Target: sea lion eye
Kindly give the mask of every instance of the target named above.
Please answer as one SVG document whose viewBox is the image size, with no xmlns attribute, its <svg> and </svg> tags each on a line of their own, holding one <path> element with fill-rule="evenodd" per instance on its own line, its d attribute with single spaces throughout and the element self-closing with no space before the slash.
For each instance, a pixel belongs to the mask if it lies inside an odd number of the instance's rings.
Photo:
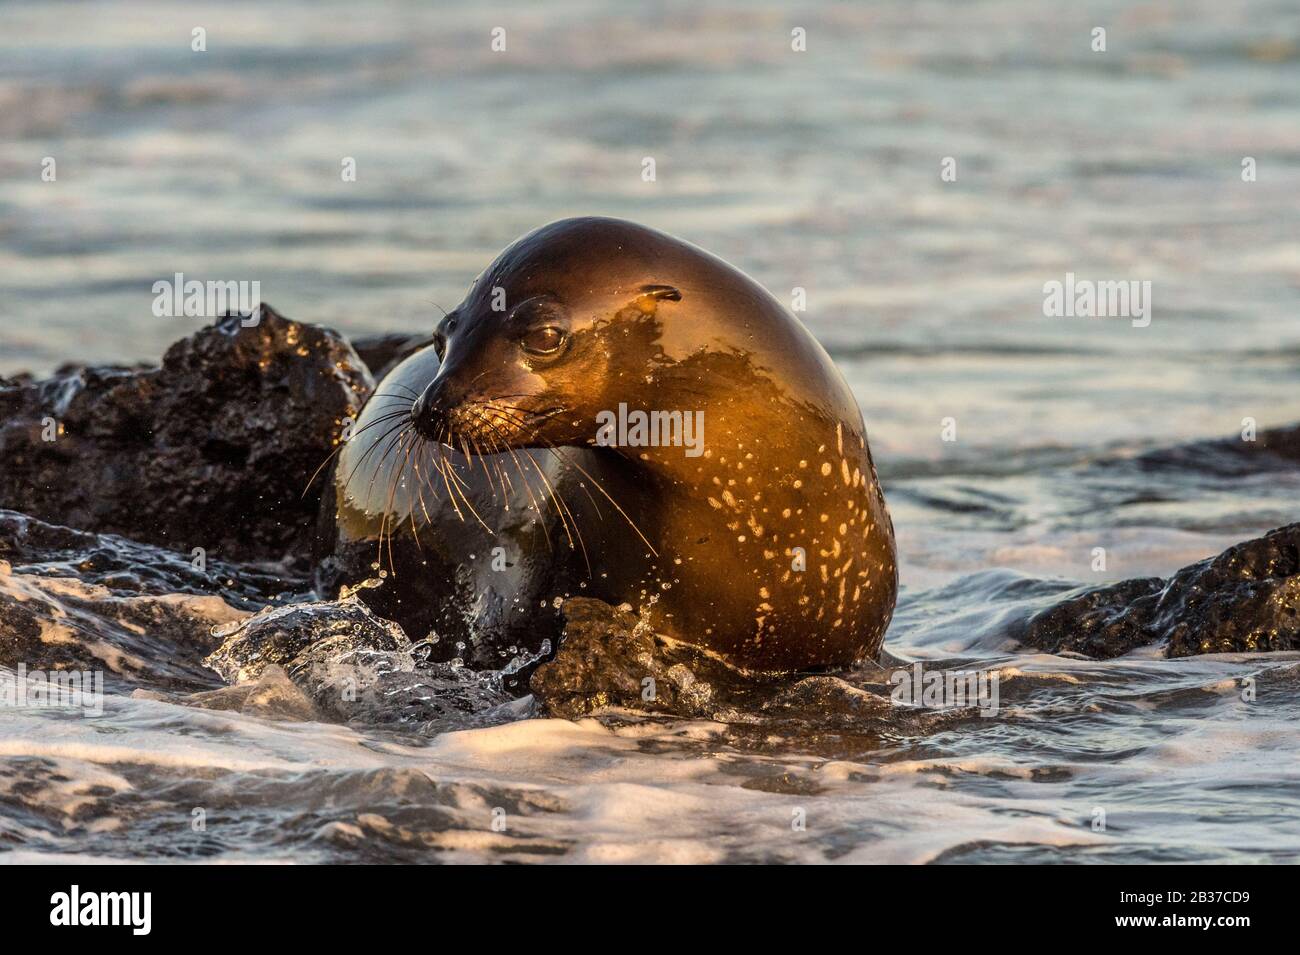
<svg viewBox="0 0 1300 955">
<path fill-rule="evenodd" d="M 530 330 L 521 338 L 521 346 L 528 353 L 538 355 L 548 355 L 557 353 L 565 342 L 566 337 L 563 330 L 555 326 L 545 326 Z"/>
<path fill-rule="evenodd" d="M 445 357 L 448 336 L 454 331 L 458 323 L 457 317 L 453 313 L 445 315 L 444 319 L 435 329 L 432 336 L 433 346 L 440 359 Z"/>
</svg>

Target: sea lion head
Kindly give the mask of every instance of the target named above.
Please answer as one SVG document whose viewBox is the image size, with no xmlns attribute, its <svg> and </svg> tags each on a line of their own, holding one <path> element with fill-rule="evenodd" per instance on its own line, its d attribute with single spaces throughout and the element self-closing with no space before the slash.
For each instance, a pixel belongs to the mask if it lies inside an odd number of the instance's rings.
<svg viewBox="0 0 1300 955">
<path fill-rule="evenodd" d="M 678 407 L 730 388 L 748 389 L 756 383 L 797 414 L 819 413 L 833 420 L 860 420 L 860 411 L 823 350 L 765 289 L 729 263 L 685 241 L 642 225 L 612 218 L 588 217 L 562 220 L 536 230 L 510 245 L 477 279 L 463 302 L 448 313 L 437 327 L 434 346 L 442 360 L 435 376 L 421 388 L 411 413 L 416 428 L 426 439 L 450 444 L 511 447 L 594 444 L 595 416 L 629 401 L 644 407 Z"/>
<path fill-rule="evenodd" d="M 595 415 L 616 403 L 654 367 L 671 361 L 665 350 L 663 308 L 682 303 L 683 292 L 666 278 L 673 270 L 666 236 L 634 224 L 612 219 L 569 219 L 540 228 L 512 244 L 478 277 L 463 302 L 447 313 L 435 330 L 434 345 L 440 360 L 437 373 L 414 401 L 410 418 L 421 436 L 469 451 L 590 443 Z"/>
</svg>

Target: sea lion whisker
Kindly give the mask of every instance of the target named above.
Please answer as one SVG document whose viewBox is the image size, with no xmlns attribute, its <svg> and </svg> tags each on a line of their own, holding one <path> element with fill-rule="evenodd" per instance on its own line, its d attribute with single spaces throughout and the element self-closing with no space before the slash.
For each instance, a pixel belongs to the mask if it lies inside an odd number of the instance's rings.
<svg viewBox="0 0 1300 955">
<path fill-rule="evenodd" d="M 556 407 L 535 411 L 508 406 L 500 406 L 492 405 L 492 410 L 521 429 L 526 428 L 535 432 L 536 426 L 548 419 L 564 412 L 564 407 Z"/>
<path fill-rule="evenodd" d="M 420 396 L 412 389 L 405 389 L 410 393 L 406 394 L 395 394 L 384 392 L 373 392 L 368 400 L 373 400 L 376 398 L 386 398 L 404 402 L 408 402 Z M 391 387 L 406 387 L 398 384 L 390 384 Z"/>
<path fill-rule="evenodd" d="M 608 492 L 600 481 L 549 442 L 546 442 L 546 449 L 563 464 L 567 464 L 573 467 L 595 486 L 598 491 L 609 501 L 629 525 L 637 534 L 655 557 L 659 556 L 657 549 L 651 543 L 645 534 Z M 508 419 L 520 425 L 524 425 L 523 421 L 511 418 L 511 414 L 522 416 L 521 412 L 517 409 L 499 406 L 493 401 L 484 404 Z M 599 506 L 584 482 L 581 487 L 592 503 L 598 516 L 602 517 Z M 563 509 L 572 519 L 581 539 L 581 533 L 577 526 L 577 521 L 567 503 L 557 500 L 557 505 L 562 505 Z M 556 495 L 554 490 L 541 472 L 534 461 L 534 467 L 543 478 L 554 499 Z M 565 513 L 561 513 L 562 524 L 564 524 Z M 484 418 L 489 427 L 493 427 L 492 423 Z M 529 437 L 535 439 L 535 430 Z M 570 543 L 572 547 L 572 537 Z M 588 571 L 590 566 L 588 561 Z"/>
<path fill-rule="evenodd" d="M 459 475 L 455 474 L 455 468 L 450 466 L 446 469 L 458 484 L 462 501 L 466 507 L 478 522 L 490 536 L 493 532 L 482 518 L 474 507 L 467 492 L 468 486 Z M 454 441 L 457 437 L 453 429 L 448 428 L 446 432 Z"/>
<path fill-rule="evenodd" d="M 577 517 L 573 512 L 567 501 L 557 488 L 553 493 L 560 506 L 568 515 L 572 523 L 574 533 L 577 535 L 578 543 L 581 549 L 589 580 L 592 576 L 592 570 L 585 542 Z"/>
<path fill-rule="evenodd" d="M 423 494 L 423 477 L 415 482 L 415 499 L 418 503 L 426 521 L 431 524 L 432 520 L 429 515 Z M 411 528 L 418 549 L 423 551 L 423 547 L 415 520 L 415 508 L 411 507 L 410 514 Z M 417 436 L 416 447 L 416 458 L 417 464 L 419 455 L 423 453 L 423 439 Z M 419 475 L 418 467 L 415 474 Z"/>
<path fill-rule="evenodd" d="M 346 441 L 356 436 L 375 425 L 407 413 L 403 412 L 389 412 L 373 422 L 368 423 L 365 427 L 354 433 L 347 439 L 340 439 L 336 447 L 329 452 L 315 470 L 304 487 L 300 495 L 300 500 L 304 497 L 316 479 L 335 456 L 340 453 Z"/>
<path fill-rule="evenodd" d="M 385 411 L 376 418 L 375 421 L 370 422 L 353 432 L 353 437 L 364 432 L 370 428 L 383 421 L 409 414 L 410 404 L 404 401 L 402 408 Z"/>
<path fill-rule="evenodd" d="M 502 444 L 514 463 L 537 516 L 536 523 L 541 525 L 549 550 L 553 552 L 553 546 L 545 522 L 541 521 L 542 510 L 534 494 L 522 464 L 513 448 L 507 443 Z M 524 453 L 528 456 L 535 470 L 539 467 L 525 448 Z M 495 429 L 495 425 L 488 421 L 489 428 Z"/>
<path fill-rule="evenodd" d="M 433 520 L 429 513 L 424 497 L 424 486 L 430 482 L 418 468 L 418 460 L 427 450 L 427 440 L 421 435 L 418 444 L 417 459 L 414 466 L 420 479 L 416 484 L 417 496 L 421 509 L 427 523 L 433 525 Z"/>
<path fill-rule="evenodd" d="M 306 494 L 322 471 L 330 462 L 341 451 L 343 446 L 342 441 L 340 444 L 330 451 L 317 467 L 302 490 L 299 500 L 305 498 Z"/>
<path fill-rule="evenodd" d="M 584 484 L 579 484 L 591 502 L 596 512 L 597 516 L 604 520 L 598 503 Z M 515 409 L 494 409 L 504 418 L 514 424 L 523 424 L 520 420 L 511 418 L 507 411 L 515 411 Z M 500 433 L 493 422 L 487 419 L 484 419 L 488 426 L 498 433 Z M 528 435 L 531 440 L 536 438 L 535 430 Z M 558 413 L 553 411 L 551 414 Z"/>
<path fill-rule="evenodd" d="M 570 549 L 574 549 L 574 539 L 567 517 L 568 509 L 557 495 L 555 488 L 528 451 L 524 449 L 525 453 L 532 462 L 535 470 L 550 494 L 557 507 L 557 511 L 561 518 L 561 522 L 569 541 Z M 572 530 L 577 531 L 576 523 Z M 590 576 L 590 567 L 588 562 L 588 570 Z M 586 552 L 584 547 L 584 558 Z M 579 540 L 581 536 L 579 531 Z"/>
<path fill-rule="evenodd" d="M 454 428 L 449 425 L 446 430 L 447 438 L 445 442 L 451 450 L 455 451 L 465 458 L 469 458 L 473 455 L 465 445 L 462 437 L 458 434 Z"/>
<path fill-rule="evenodd" d="M 495 500 L 496 494 L 496 489 L 487 465 L 487 459 L 476 439 L 471 435 L 467 438 L 473 446 L 475 451 L 475 456 L 480 464 L 485 477 L 491 490 L 493 499 Z M 506 504 L 508 510 L 508 500 Z"/>
<path fill-rule="evenodd" d="M 418 453 L 422 446 L 423 438 L 416 432 L 408 448 L 403 468 L 410 467 L 419 477 L 418 458 Z M 410 506 L 409 515 L 412 533 L 418 549 L 423 550 L 417 526 L 415 521 L 414 506 Z M 416 496 L 422 509 L 427 513 L 422 497 L 422 488 L 419 479 L 413 482 Z M 411 461 L 414 452 L 415 460 Z"/>
<path fill-rule="evenodd" d="M 494 435 L 491 436 L 493 451 L 493 466 L 496 471 L 503 490 L 503 495 L 508 495 L 507 486 L 509 484 L 509 491 L 513 491 L 513 483 L 510 482 L 508 473 L 502 465 L 500 457 L 502 451 L 506 448 L 505 444 Z"/>
<path fill-rule="evenodd" d="M 404 389 L 405 391 L 414 396 L 418 397 L 418 391 L 400 382 L 389 382 L 390 386 Z"/>
<path fill-rule="evenodd" d="M 486 523 L 474 507 L 467 494 L 462 489 L 461 493 L 463 502 L 475 519 L 489 535 L 494 534 L 492 530 Z"/>
<path fill-rule="evenodd" d="M 406 434 L 406 429 L 410 424 L 404 424 L 401 429 L 391 438 L 387 440 L 385 446 L 376 462 L 370 480 L 367 485 L 367 496 L 374 487 L 374 482 L 395 448 L 399 447 Z"/>
<path fill-rule="evenodd" d="M 498 440 L 496 426 L 489 417 L 475 409 L 470 410 L 482 420 L 489 430 L 485 438 L 491 441 L 491 452 L 494 456 L 493 465 L 497 473 L 501 487 L 504 503 L 504 509 L 509 511 L 509 493 L 506 488 L 506 480 L 500 464 L 495 458 L 503 447 L 507 447 L 502 441 Z M 480 461 L 485 462 L 485 458 L 480 455 Z M 486 475 L 486 463 L 484 463 L 484 470 Z M 491 484 L 491 478 L 489 474 L 488 479 Z"/>
<path fill-rule="evenodd" d="M 549 442 L 545 442 L 546 450 L 556 457 L 565 464 L 571 465 L 595 486 L 596 489 L 613 505 L 628 524 L 637 534 L 650 550 L 651 554 L 658 557 L 659 555 L 655 548 L 641 531 L 636 524 L 619 505 L 609 492 L 605 490 L 601 482 L 580 465 Z M 529 435 L 530 438 L 536 438 L 537 434 Z M 591 497 L 591 503 L 595 504 L 595 499 Z M 590 499 L 590 491 L 586 491 Z M 597 506 L 597 514 L 600 510 Z M 585 484 L 582 489 L 586 490 Z"/>
<path fill-rule="evenodd" d="M 442 446 L 436 442 L 426 440 L 425 449 L 428 464 L 431 470 L 435 471 L 441 475 L 443 456 Z M 425 473 L 424 482 L 437 500 L 438 494 L 432 475 Z M 456 502 L 449 494 L 449 501 L 455 506 Z M 435 451 L 437 456 L 436 461 L 434 457 Z"/>
<path fill-rule="evenodd" d="M 453 460 L 445 457 L 447 474 L 462 492 L 468 489 L 468 484 L 458 472 Z M 450 445 L 444 445 L 446 450 L 457 453 L 461 453 L 456 448 Z"/>
<path fill-rule="evenodd" d="M 650 550 L 655 557 L 659 556 L 658 552 L 638 526 L 608 492 L 600 481 L 549 442 L 546 442 L 546 449 L 561 462 L 572 466 L 594 485 L 599 492 L 609 501 Z M 584 483 L 581 487 L 591 500 L 599 516 L 601 510 Z M 536 438 L 534 433 L 530 438 Z"/>
<path fill-rule="evenodd" d="M 657 558 L 659 555 L 657 550 L 637 525 L 610 494 L 606 491 L 600 481 L 575 462 L 560 452 L 558 448 L 548 443 L 547 447 L 552 453 L 560 456 L 562 460 L 574 467 L 596 487 L 625 519 L 650 550 L 651 554 Z"/>
<path fill-rule="evenodd" d="M 387 412 L 379 417 L 374 421 L 368 423 L 364 426 L 356 431 L 346 440 L 350 441 L 373 428 L 377 427 L 387 422 L 402 418 L 409 418 L 409 412 L 406 410 Z"/>
<path fill-rule="evenodd" d="M 442 478 L 448 493 L 448 499 L 460 520 L 464 523 L 465 519 L 457 501 L 447 474 L 448 463 L 444 451 L 444 447 L 440 441 L 437 445 L 438 456 L 437 469 Z"/>
<path fill-rule="evenodd" d="M 490 431 L 485 437 L 488 444 L 492 467 L 496 474 L 503 498 L 503 510 L 508 511 L 510 507 L 510 497 L 506 487 L 506 483 L 499 459 L 501 444 Z"/>
<path fill-rule="evenodd" d="M 406 482 L 406 473 L 411 463 L 411 452 L 415 450 L 416 443 L 421 439 L 419 433 L 412 429 L 411 438 L 407 443 L 406 457 L 402 458 L 402 468 L 398 468 L 398 473 L 403 475 L 402 479 Z M 411 532 L 415 537 L 416 546 L 422 551 L 424 547 L 420 542 L 420 531 L 415 528 L 415 508 L 409 507 L 410 503 L 408 499 L 409 516 L 411 516 Z M 393 534 L 396 529 L 396 520 L 389 527 L 389 565 L 393 564 Z M 393 501 L 389 495 L 389 509 L 393 508 Z M 396 482 L 392 488 L 396 491 Z"/>
<path fill-rule="evenodd" d="M 507 422 L 518 431 L 525 433 L 525 437 L 530 440 L 534 439 L 536 435 L 536 425 L 558 413 L 560 410 L 553 410 L 544 414 L 538 414 L 533 417 L 519 409 L 508 406 L 501 406 L 490 402 L 483 405 L 500 418 Z"/>
<path fill-rule="evenodd" d="M 385 532 L 386 527 L 392 519 L 392 503 L 397 485 L 401 472 L 399 468 L 394 468 L 387 501 L 383 510 L 378 537 L 377 563 L 382 564 Z M 405 429 L 397 435 L 396 446 L 399 450 L 410 432 Z M 390 536 L 389 555 L 390 571 L 395 572 L 395 567 L 392 556 Z"/>
<path fill-rule="evenodd" d="M 461 521 L 465 523 L 465 518 L 455 494 L 451 478 L 455 476 L 452 465 L 447 456 L 448 447 L 442 439 L 445 434 L 445 427 L 439 434 L 436 444 L 438 455 L 438 469 L 452 505 Z"/>
<path fill-rule="evenodd" d="M 523 465 L 514 449 L 507 443 L 505 447 L 515 465 L 517 471 L 532 505 L 536 516 L 534 524 L 541 526 L 548 548 L 549 552 L 554 553 L 554 547 L 546 524 L 542 519 L 543 512 L 539 502 L 535 496 Z M 533 461 L 534 469 L 537 462 Z"/>
<path fill-rule="evenodd" d="M 430 488 L 431 492 L 437 495 L 426 469 L 421 468 L 421 461 L 427 457 L 429 450 L 429 441 L 421 435 L 419 439 L 417 452 L 412 467 L 418 478 L 417 487 L 423 503 L 423 489 L 427 484 Z M 425 461 L 428 465 L 436 467 L 431 461 Z"/>
<path fill-rule="evenodd" d="M 347 486 L 351 481 L 356 472 L 361 466 L 369 455 L 390 435 L 404 426 L 404 422 L 398 422 L 380 436 L 363 452 L 361 457 L 354 465 L 348 475 L 344 480 L 343 485 Z"/>
</svg>

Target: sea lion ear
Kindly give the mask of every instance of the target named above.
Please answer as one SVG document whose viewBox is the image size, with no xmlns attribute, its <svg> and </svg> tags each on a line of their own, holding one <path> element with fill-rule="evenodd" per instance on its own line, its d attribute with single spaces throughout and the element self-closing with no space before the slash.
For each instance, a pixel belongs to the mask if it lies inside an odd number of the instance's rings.
<svg viewBox="0 0 1300 955">
<path fill-rule="evenodd" d="M 642 296 L 648 297 L 656 301 L 681 301 L 682 297 L 681 293 L 677 288 L 666 285 L 649 284 L 641 287 L 639 290 Z"/>
</svg>

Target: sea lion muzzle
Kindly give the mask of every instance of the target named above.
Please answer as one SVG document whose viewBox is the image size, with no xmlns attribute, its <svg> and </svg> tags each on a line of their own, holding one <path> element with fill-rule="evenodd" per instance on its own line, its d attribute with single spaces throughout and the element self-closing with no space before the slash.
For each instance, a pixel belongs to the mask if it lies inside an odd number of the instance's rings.
<svg viewBox="0 0 1300 955">
<path fill-rule="evenodd" d="M 452 414 L 464 399 L 464 395 L 444 371 L 436 376 L 414 401 L 409 412 L 413 430 L 422 437 L 431 441 L 447 441 Z"/>
</svg>

